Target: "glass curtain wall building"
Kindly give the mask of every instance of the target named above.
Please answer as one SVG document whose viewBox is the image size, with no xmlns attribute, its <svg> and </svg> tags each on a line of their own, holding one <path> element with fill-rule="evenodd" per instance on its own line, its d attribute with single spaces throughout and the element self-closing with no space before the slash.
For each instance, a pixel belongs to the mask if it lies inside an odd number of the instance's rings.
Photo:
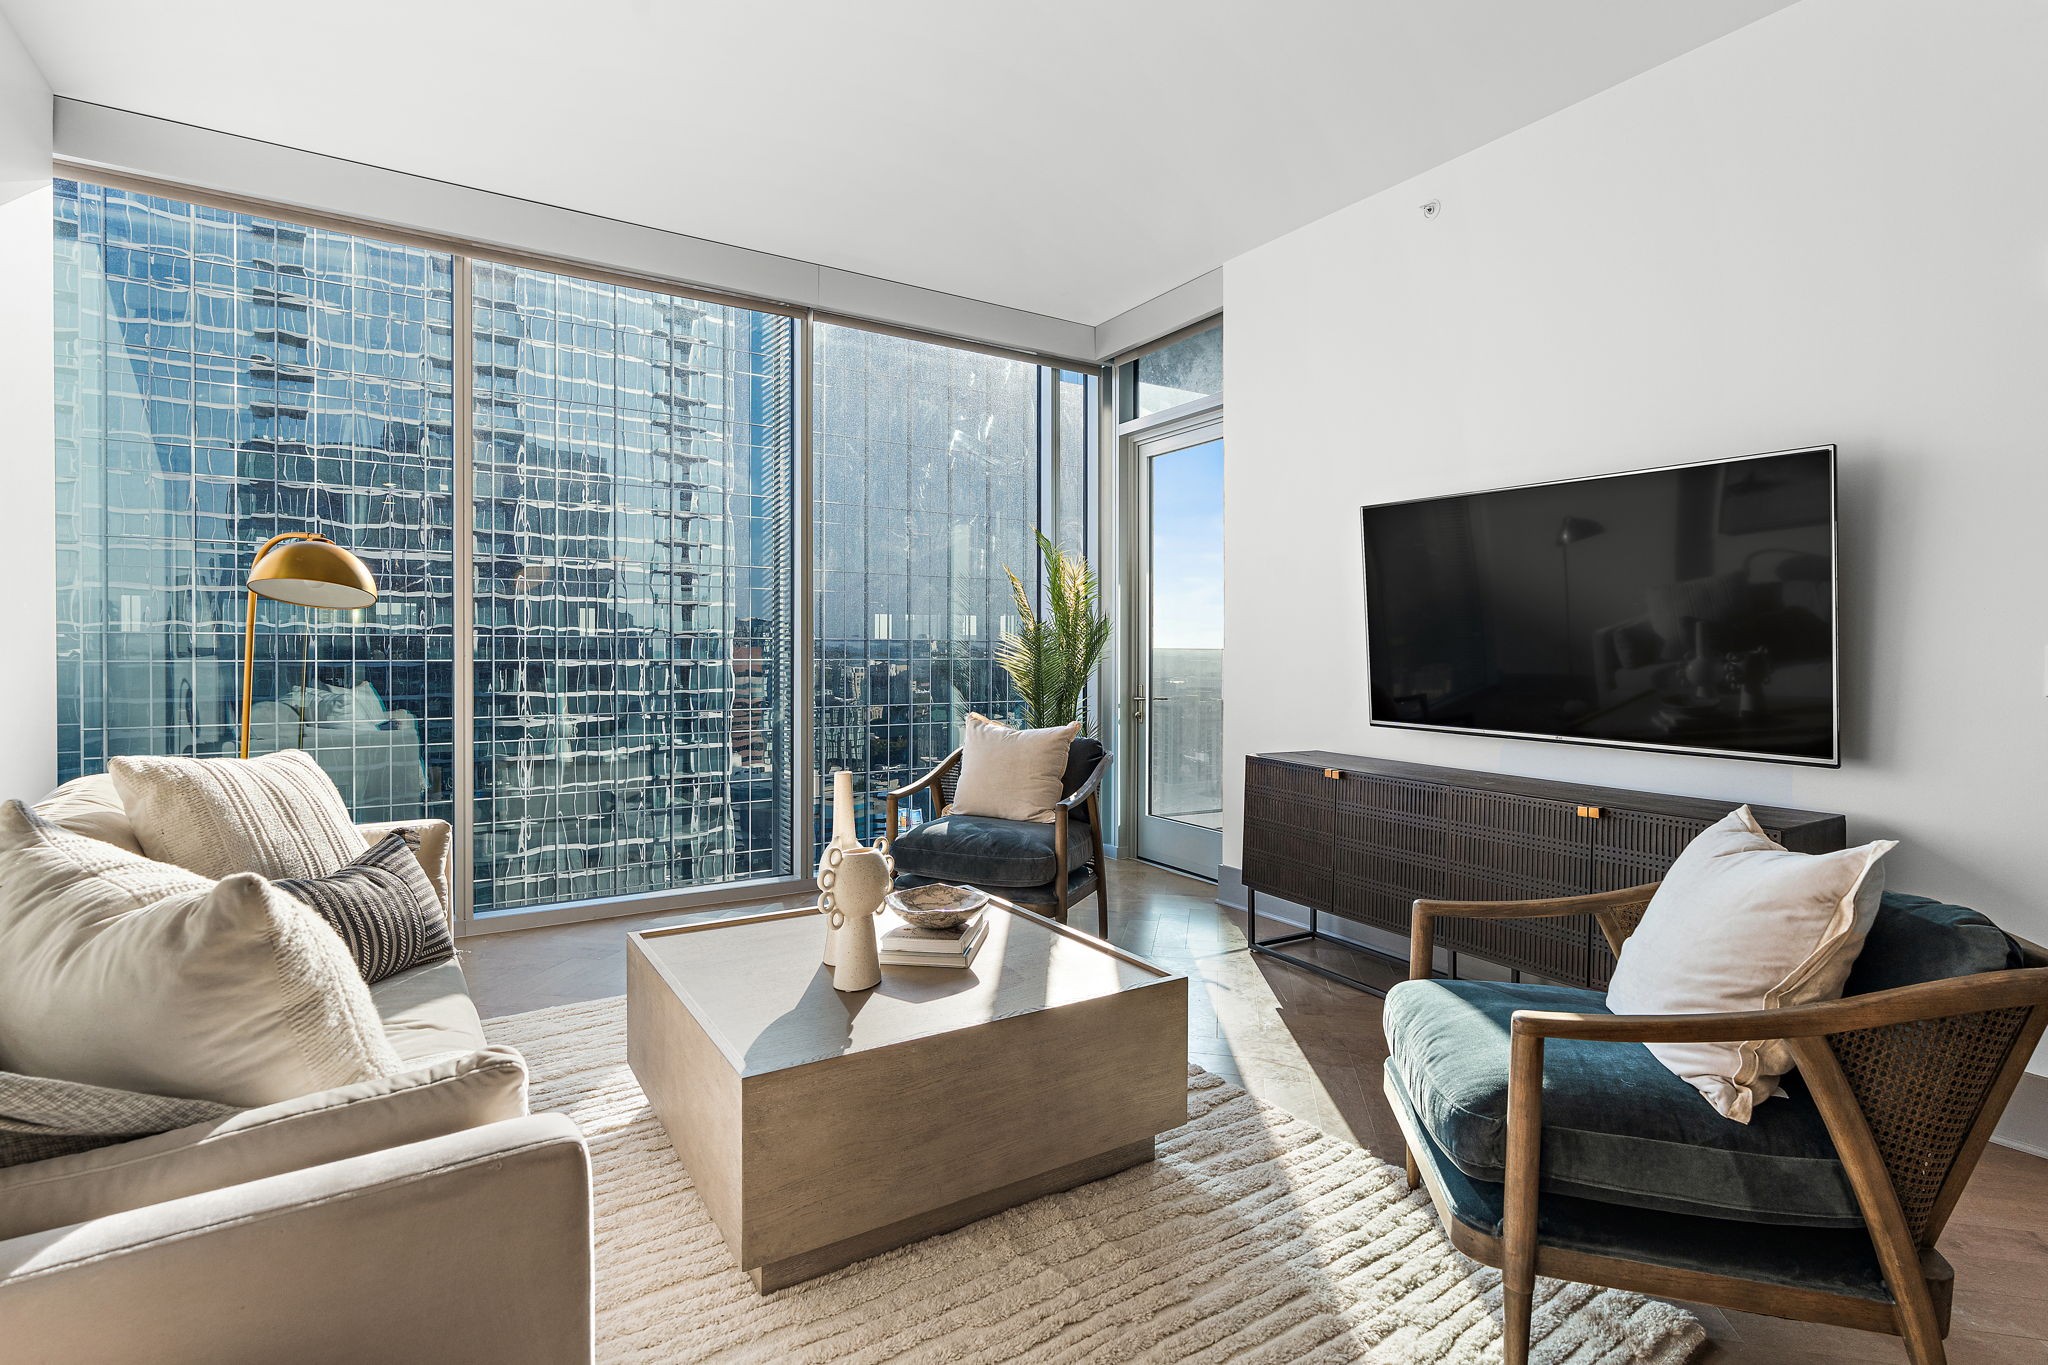
<svg viewBox="0 0 2048 1365">
<path fill-rule="evenodd" d="M 815 751 L 820 829 L 827 818 L 831 773 L 852 770 L 863 839 L 882 834 L 883 794 L 926 772 L 955 747 L 970 711 L 1014 722 L 1022 709 L 995 655 L 1001 636 L 1019 625 L 1008 571 L 1030 586 L 1037 605 L 1039 527 L 1072 550 L 1086 551 L 1096 377 L 1016 359 L 821 322 L 814 327 Z"/>
<path fill-rule="evenodd" d="M 790 318 L 482 261 L 474 265 L 475 904 L 478 911 L 619 896 L 790 873 L 791 575 L 794 447 L 794 323 Z"/>
<path fill-rule="evenodd" d="M 60 773 L 70 779 L 124 753 L 233 754 L 237 743 L 243 584 L 255 548 L 277 531 L 321 530 L 364 558 L 383 590 L 374 609 L 345 615 L 260 604 L 251 752 L 298 747 L 315 753 L 361 820 L 433 816 L 469 826 L 476 914 L 791 875 L 805 774 L 795 748 L 794 681 L 803 654 L 814 658 L 814 773 L 852 767 L 877 793 L 943 757 L 968 709 L 1005 716 L 1014 706 L 993 647 L 1014 614 L 1004 567 L 1036 581 L 1035 527 L 1085 544 L 1097 378 L 1015 359 L 392 243 L 89 184 L 57 184 Z M 814 508 L 797 507 L 799 346 L 810 346 Z M 800 641 L 794 530 L 804 514 L 816 532 L 810 630 Z M 457 675 L 457 625 L 473 624 L 473 668 Z M 467 761 L 473 803 L 458 807 L 457 764 Z M 458 694 L 474 723 L 457 736 Z"/>
<path fill-rule="evenodd" d="M 59 181 L 56 188 L 59 771 L 66 780 L 124 754 L 234 755 L 238 745 L 244 582 L 254 549 L 278 531 L 323 530 L 363 557 L 383 589 L 367 612 L 326 613 L 267 602 L 258 617 L 251 753 L 296 747 L 313 751 L 362 820 L 452 816 L 454 608 L 452 258 L 177 202 Z"/>
</svg>

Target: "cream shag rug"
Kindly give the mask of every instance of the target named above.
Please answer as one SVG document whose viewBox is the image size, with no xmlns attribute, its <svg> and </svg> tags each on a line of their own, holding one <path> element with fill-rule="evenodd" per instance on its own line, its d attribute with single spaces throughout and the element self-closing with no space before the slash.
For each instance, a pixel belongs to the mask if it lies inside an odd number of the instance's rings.
<svg viewBox="0 0 2048 1365">
<path fill-rule="evenodd" d="M 519 1048 L 531 1064 L 531 1109 L 565 1111 L 581 1125 L 592 1153 L 598 1356 L 601 1361 L 1263 1361 L 1476 1362 L 1499 1361 L 1498 1275 L 1457 1254 L 1441 1231 L 1424 1192 L 1408 1193 L 1400 1169 L 1259 1101 L 1210 1073 L 1190 1067 L 1188 1124 L 1160 1137 L 1156 1161 L 762 1298 L 736 1266 L 625 1063 L 625 1001 L 616 998 L 496 1019 L 486 1026 L 492 1040 Z M 1637 1295 L 1540 1280 L 1534 1326 L 1536 1359 L 1554 1365 L 1678 1365 L 1704 1338 L 1691 1315 Z"/>
</svg>

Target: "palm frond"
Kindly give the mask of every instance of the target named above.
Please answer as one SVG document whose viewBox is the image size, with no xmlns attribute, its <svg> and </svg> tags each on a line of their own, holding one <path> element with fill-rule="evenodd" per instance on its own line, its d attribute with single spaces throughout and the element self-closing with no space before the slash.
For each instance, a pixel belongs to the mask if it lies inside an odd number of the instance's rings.
<svg viewBox="0 0 2048 1365">
<path fill-rule="evenodd" d="M 1109 642 L 1112 625 L 1098 610 L 1098 579 L 1083 556 L 1069 555 L 1041 531 L 1037 537 L 1046 585 L 1046 612 L 1039 615 L 1018 575 L 1006 567 L 1021 625 L 1017 632 L 1005 632 L 996 655 L 1024 701 L 1027 727 L 1039 728 L 1079 721 L 1083 734 L 1089 731 L 1086 690 Z"/>
</svg>

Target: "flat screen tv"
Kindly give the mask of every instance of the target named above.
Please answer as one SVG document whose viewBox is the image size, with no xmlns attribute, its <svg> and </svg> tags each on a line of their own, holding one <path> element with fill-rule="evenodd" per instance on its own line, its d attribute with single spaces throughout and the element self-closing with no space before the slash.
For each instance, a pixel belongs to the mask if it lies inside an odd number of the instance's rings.
<svg viewBox="0 0 2048 1365">
<path fill-rule="evenodd" d="M 1834 446 L 1819 446 L 1732 459 L 1362 508 L 1372 723 L 1376 725 L 1838 766 Z"/>
</svg>

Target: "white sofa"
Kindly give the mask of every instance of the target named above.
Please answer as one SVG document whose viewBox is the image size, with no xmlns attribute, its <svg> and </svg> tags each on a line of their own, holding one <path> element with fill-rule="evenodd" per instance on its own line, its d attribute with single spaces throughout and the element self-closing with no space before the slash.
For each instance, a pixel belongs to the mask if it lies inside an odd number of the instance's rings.
<svg viewBox="0 0 2048 1365">
<path fill-rule="evenodd" d="M 563 1115 L 528 1115 L 525 1061 L 513 1049 L 488 1045 L 459 964 L 453 958 L 393 976 L 370 987 L 391 1045 L 410 1068 L 399 1074 L 240 1112 L 230 1118 L 0 1171 L 0 1352 L 8 1361 L 101 1362 L 588 1361 L 593 1341 L 588 1157 L 576 1126 Z M 48 819 L 135 849 L 109 778 L 71 782 L 38 806 Z M 447 906 L 448 825 L 416 821 L 421 859 Z M 362 826 L 367 847 L 400 825 Z"/>
</svg>

